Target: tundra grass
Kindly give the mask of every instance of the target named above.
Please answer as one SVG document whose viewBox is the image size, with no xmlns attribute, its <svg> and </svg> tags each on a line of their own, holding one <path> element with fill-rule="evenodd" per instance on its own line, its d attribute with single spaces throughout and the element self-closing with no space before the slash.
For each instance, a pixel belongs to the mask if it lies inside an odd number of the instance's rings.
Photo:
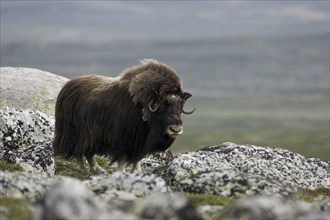
<svg viewBox="0 0 330 220">
<path fill-rule="evenodd" d="M 23 169 L 20 165 L 16 164 L 7 163 L 6 161 L 0 160 L 0 170 L 6 170 L 11 172 L 16 171 L 23 171 Z"/>
<path fill-rule="evenodd" d="M 233 142 L 239 144 L 251 144 L 261 146 L 266 146 L 276 148 L 283 148 L 304 155 L 302 156 L 318 158 L 325 161 L 330 161 L 329 134 L 329 129 L 322 128 L 320 129 L 294 129 L 296 130 L 288 129 L 276 130 L 268 128 L 264 129 L 246 130 L 239 129 L 235 130 L 221 130 L 212 132 L 205 134 L 185 134 L 181 137 L 178 138 L 172 148 L 173 153 L 177 153 L 197 150 L 207 146 L 217 145 L 226 142 Z"/>
<path fill-rule="evenodd" d="M 188 200 L 195 206 L 212 205 L 225 206 L 231 203 L 232 201 L 232 199 L 228 199 L 230 198 L 220 196 L 203 194 L 197 194 L 190 193 L 186 194 Z"/>
<path fill-rule="evenodd" d="M 31 205 L 26 201 L 22 199 L 8 198 L 1 198 L 0 203 L 0 213 L 1 219 L 31 219 L 32 211 L 33 209 Z"/>
<path fill-rule="evenodd" d="M 313 202 L 316 197 L 321 196 L 326 196 L 330 198 L 330 189 L 325 187 L 320 187 L 313 190 L 309 189 L 303 189 L 298 192 L 296 196 L 297 199 L 308 202 Z"/>
<path fill-rule="evenodd" d="M 82 169 L 75 159 L 66 160 L 59 157 L 55 157 L 55 175 L 69 176 L 70 177 L 76 178 L 80 180 L 84 180 L 88 178 L 90 176 L 97 173 L 90 170 L 88 165 L 86 163 L 84 169 Z M 109 160 L 106 159 L 102 157 L 96 157 L 96 160 L 100 166 L 108 172 L 110 173 L 113 171 L 109 166 Z"/>
<path fill-rule="evenodd" d="M 218 98 L 192 97 L 187 103 L 186 110 L 196 107 L 195 113 L 191 115 L 183 117 L 184 127 L 184 134 L 176 140 L 172 148 L 174 153 L 196 150 L 206 146 L 215 145 L 225 142 L 232 142 L 242 144 L 252 144 L 256 145 L 283 148 L 299 153 L 305 156 L 319 158 L 323 160 L 330 160 L 329 109 L 329 94 L 320 95 L 303 95 L 266 97 L 252 98 Z"/>
</svg>

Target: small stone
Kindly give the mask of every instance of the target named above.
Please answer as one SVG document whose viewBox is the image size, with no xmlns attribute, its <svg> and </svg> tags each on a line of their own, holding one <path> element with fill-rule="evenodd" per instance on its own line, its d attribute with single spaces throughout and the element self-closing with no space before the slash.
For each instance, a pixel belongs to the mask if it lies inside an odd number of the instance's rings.
<svg viewBox="0 0 330 220">
<path fill-rule="evenodd" d="M 135 213 L 143 219 L 170 219 L 185 220 L 189 219 L 194 220 L 201 220 L 201 217 L 195 208 L 183 195 L 177 194 L 168 194 L 166 195 L 155 195 L 142 199 L 136 201 L 134 209 L 135 209 Z"/>
</svg>

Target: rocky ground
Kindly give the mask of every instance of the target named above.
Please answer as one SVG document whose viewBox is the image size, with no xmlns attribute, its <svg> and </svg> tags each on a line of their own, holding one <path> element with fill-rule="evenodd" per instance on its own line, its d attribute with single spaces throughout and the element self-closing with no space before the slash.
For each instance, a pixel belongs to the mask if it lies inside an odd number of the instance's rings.
<svg viewBox="0 0 330 220">
<path fill-rule="evenodd" d="M 54 158 L 51 144 L 54 128 L 54 116 L 36 104 L 32 106 L 22 106 L 8 105 L 0 110 L 0 213 L 1 219 L 106 219 L 302 219 L 329 219 L 330 207 L 330 163 L 314 158 L 310 158 L 282 149 L 228 143 L 207 147 L 195 152 L 188 152 L 173 156 L 169 151 L 163 154 L 152 155 L 142 161 L 143 172 L 126 173 L 115 172 L 116 164 L 110 166 L 108 158 L 98 157 L 99 163 L 107 170 L 108 174 L 98 174 L 85 170 L 79 170 L 75 161 L 65 161 L 60 158 Z M 13 94 L 14 87 L 6 86 L 7 93 Z M 46 74 L 49 81 L 59 76 Z M 51 100 L 57 98 L 49 95 L 47 99 Z M 1 82 L 1 91 L 4 91 L 3 82 Z M 41 76 L 31 74 L 30 78 Z M 52 109 L 53 102 L 47 106 Z"/>
</svg>

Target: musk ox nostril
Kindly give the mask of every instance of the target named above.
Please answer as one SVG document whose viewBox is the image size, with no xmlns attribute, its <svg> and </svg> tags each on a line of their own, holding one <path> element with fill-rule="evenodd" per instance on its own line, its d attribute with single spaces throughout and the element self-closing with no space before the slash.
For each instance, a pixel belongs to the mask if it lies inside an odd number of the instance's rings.
<svg viewBox="0 0 330 220">
<path fill-rule="evenodd" d="M 170 137 L 175 138 L 183 133 L 183 126 L 181 125 L 175 125 L 177 124 L 168 126 L 167 133 Z"/>
<path fill-rule="evenodd" d="M 181 130 L 182 129 L 177 126 L 173 127 L 169 127 L 171 128 L 169 129 L 175 133 L 179 133 Z"/>
</svg>

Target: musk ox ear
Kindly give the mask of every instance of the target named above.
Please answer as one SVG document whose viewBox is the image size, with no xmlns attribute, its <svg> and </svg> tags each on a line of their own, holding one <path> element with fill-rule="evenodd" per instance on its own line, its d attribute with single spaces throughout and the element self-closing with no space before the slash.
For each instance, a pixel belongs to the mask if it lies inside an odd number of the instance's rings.
<svg viewBox="0 0 330 220">
<path fill-rule="evenodd" d="M 141 73 L 134 77 L 131 81 L 129 85 L 129 92 L 132 97 L 134 104 L 143 106 L 142 107 L 142 112 L 143 120 L 147 122 L 150 117 L 150 113 L 157 111 L 158 107 L 158 105 L 159 95 L 157 91 L 157 87 L 159 87 L 158 83 L 155 80 L 155 73 L 151 71 L 147 71 L 142 73 Z"/>
<path fill-rule="evenodd" d="M 129 85 L 129 92 L 131 95 L 135 104 L 141 103 L 144 107 L 145 106 L 151 101 L 152 101 L 154 90 L 153 85 L 152 72 L 148 71 L 142 73 L 135 76 L 131 81 Z"/>
<path fill-rule="evenodd" d="M 149 102 L 148 107 L 146 106 L 145 105 L 142 109 L 142 117 L 143 121 L 148 121 L 151 115 L 151 113 L 153 113 L 157 111 L 160 105 L 160 97 L 158 92 L 154 90 L 154 96 L 153 100 Z M 149 111 L 147 110 L 148 108 L 149 110 Z"/>
<path fill-rule="evenodd" d="M 160 98 L 159 94 L 156 90 L 152 90 L 154 91 L 154 97 L 153 101 L 150 101 L 148 107 L 151 113 L 152 112 L 156 112 L 158 110 L 160 103 L 159 105 L 160 101 Z"/>
</svg>

